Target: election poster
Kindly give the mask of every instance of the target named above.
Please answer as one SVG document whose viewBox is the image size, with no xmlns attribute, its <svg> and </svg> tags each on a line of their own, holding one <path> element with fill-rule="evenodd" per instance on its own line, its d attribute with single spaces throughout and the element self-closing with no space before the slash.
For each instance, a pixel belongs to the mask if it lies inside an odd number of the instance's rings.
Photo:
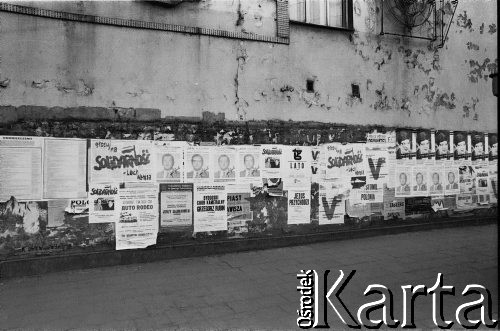
<svg viewBox="0 0 500 331">
<path fill-rule="evenodd" d="M 361 200 L 361 194 L 365 189 L 367 173 L 365 167 L 365 144 L 357 143 L 351 144 L 327 144 L 326 177 L 330 179 L 340 178 L 345 184 L 350 191 L 349 196 L 359 201 Z"/>
<path fill-rule="evenodd" d="M 490 184 L 489 175 L 489 168 L 486 164 L 482 163 L 479 163 L 473 166 L 476 176 L 476 194 L 481 195 L 489 195 L 490 191 L 489 184 Z"/>
<path fill-rule="evenodd" d="M 460 194 L 456 195 L 456 210 L 459 211 L 467 211 L 476 208 L 477 203 L 473 200 L 476 195 L 470 194 Z"/>
<path fill-rule="evenodd" d="M 392 175 L 396 172 L 396 164 L 397 160 L 396 155 L 397 148 L 396 143 L 396 131 L 390 131 L 386 133 L 387 145 L 387 155 L 386 164 L 388 176 L 387 179 L 386 186 L 390 188 L 395 188 L 396 186 L 395 176 Z"/>
<path fill-rule="evenodd" d="M 402 219 L 404 220 L 406 218 L 405 213 L 405 199 L 403 198 L 394 198 L 394 200 L 390 201 L 384 201 L 384 208 L 383 212 L 384 220 L 395 219 Z"/>
<path fill-rule="evenodd" d="M 435 153 L 436 155 L 435 157 L 437 161 L 441 161 L 451 163 L 453 159 L 453 132 L 446 130 L 438 130 L 435 134 L 435 143 L 436 149 Z"/>
<path fill-rule="evenodd" d="M 160 231 L 184 231 L 187 229 L 191 229 L 193 225 L 193 183 L 162 183 L 159 188 L 160 190 L 160 204 L 159 208 L 160 216 Z"/>
<path fill-rule="evenodd" d="M 406 165 L 411 165 L 415 163 L 416 157 L 416 132 L 410 129 L 398 129 L 396 132 L 396 144 L 397 142 L 396 158 L 399 160 L 405 160 Z"/>
<path fill-rule="evenodd" d="M 445 179 L 445 195 L 452 195 L 459 194 L 460 192 L 460 188 L 459 184 L 460 178 L 459 168 L 454 166 L 446 166 L 444 167 Z"/>
<path fill-rule="evenodd" d="M 498 139 L 497 134 L 489 133 L 488 136 L 488 157 L 490 162 L 498 160 Z"/>
<path fill-rule="evenodd" d="M 84 139 L 68 139 L 46 138 L 44 150 L 44 198 L 49 199 L 72 198 L 87 198 L 87 193 L 86 187 L 87 183 L 87 141 Z"/>
<path fill-rule="evenodd" d="M 260 164 L 261 146 L 242 145 L 236 147 L 236 154 L 237 176 L 237 183 L 255 183 L 261 185 L 261 171 Z"/>
<path fill-rule="evenodd" d="M 118 210 L 116 205 L 118 197 L 119 183 L 90 183 L 89 186 L 88 198 L 89 202 L 89 223 L 102 223 L 115 222 L 118 218 Z"/>
<path fill-rule="evenodd" d="M 441 165 L 436 165 L 428 168 L 428 184 L 430 185 L 429 190 L 429 194 L 432 196 L 440 196 L 444 195 L 445 189 L 444 191 L 445 186 L 444 179 L 445 181 L 444 167 Z"/>
<path fill-rule="evenodd" d="M 412 177 L 413 183 L 411 187 L 411 196 L 429 196 L 429 189 L 428 176 L 427 167 L 423 166 L 413 166 L 412 169 Z"/>
<path fill-rule="evenodd" d="M 471 165 L 471 139 L 470 135 L 466 132 L 462 131 L 455 131 L 453 135 L 454 149 L 454 164 L 459 166 L 466 165 Z"/>
<path fill-rule="evenodd" d="M 261 145 L 261 154 L 260 156 L 262 176 L 268 178 L 281 178 L 283 169 L 282 161 L 283 157 L 283 145 Z"/>
<path fill-rule="evenodd" d="M 89 200 L 87 199 L 69 199 L 67 205 L 65 209 L 65 212 L 69 214 L 78 214 L 88 216 L 89 212 Z"/>
<path fill-rule="evenodd" d="M 194 232 L 200 232 L 223 231 L 227 230 L 227 194 L 225 185 L 221 184 L 194 184 Z"/>
<path fill-rule="evenodd" d="M 431 197 L 431 207 L 434 212 L 442 211 L 446 210 L 451 211 L 456 209 L 456 197 L 453 195 L 449 196 L 435 196 Z"/>
<path fill-rule="evenodd" d="M 185 171 L 186 175 L 185 182 L 194 183 L 209 183 L 213 178 L 213 171 L 211 168 L 211 156 L 214 152 L 214 147 L 210 146 L 193 146 L 187 148 L 185 152 Z"/>
<path fill-rule="evenodd" d="M 325 178 L 325 167 L 326 169 L 325 160 L 325 151 L 324 146 L 310 146 L 311 160 L 311 181 L 317 183 Z"/>
<path fill-rule="evenodd" d="M 343 224 L 344 222 L 346 194 L 344 185 L 337 180 L 325 180 L 319 183 L 319 225 L 336 224 Z"/>
<path fill-rule="evenodd" d="M 42 159 L 44 143 L 43 138 L 35 137 L 0 136 L 0 201 L 8 200 L 12 195 L 18 199 L 35 200 L 41 200 L 43 193 L 43 184 Z"/>
<path fill-rule="evenodd" d="M 163 183 L 180 183 L 184 181 L 184 148 L 177 146 L 172 146 L 154 145 L 155 157 L 155 161 L 156 181 Z"/>
<path fill-rule="evenodd" d="M 143 187 L 120 188 L 118 192 L 118 200 L 117 207 L 119 211 L 118 221 L 116 224 L 116 250 L 143 248 L 156 244 L 158 229 L 158 191 L 151 186 Z"/>
<path fill-rule="evenodd" d="M 288 188 L 288 214 L 287 212 L 288 218 L 287 224 L 306 224 L 310 223 L 310 212 L 311 198 L 310 194 L 311 192 L 310 186 L 292 186 Z"/>
<path fill-rule="evenodd" d="M 366 144 L 365 149 L 365 168 L 367 171 L 366 185 L 363 193 L 361 197 L 361 201 L 370 202 L 383 202 L 383 193 L 384 187 L 387 183 L 389 175 L 387 165 L 388 154 L 387 147 L 387 143 L 381 143 L 371 142 Z"/>
<path fill-rule="evenodd" d="M 283 173 L 283 177 L 288 178 L 311 179 L 311 164 L 312 160 L 311 147 L 307 146 L 283 146 L 283 166 L 284 168 L 282 172 Z"/>
<path fill-rule="evenodd" d="M 236 149 L 229 147 L 219 147 L 211 149 L 214 151 L 212 158 L 212 168 L 214 171 L 214 182 L 235 183 L 236 181 Z"/>
<path fill-rule="evenodd" d="M 481 163 L 485 163 L 488 158 L 488 134 L 475 132 L 471 134 L 471 142 L 472 152 L 471 157 L 474 164 Z"/>
<path fill-rule="evenodd" d="M 253 213 L 250 207 L 250 199 L 252 194 L 248 184 L 238 184 L 234 185 L 226 185 L 227 195 L 227 210 L 228 236 L 234 238 L 241 237 L 243 233 L 248 232 L 247 222 L 253 220 Z"/>
<path fill-rule="evenodd" d="M 271 196 L 283 196 L 284 184 L 284 182 L 282 178 L 263 178 L 262 180 L 263 184 L 263 188 L 264 192 L 266 192 Z"/>
<path fill-rule="evenodd" d="M 432 209 L 431 206 L 431 197 L 410 197 L 405 199 L 405 215 L 408 219 L 408 217 L 418 217 L 422 215 L 430 213 Z"/>
<path fill-rule="evenodd" d="M 435 132 L 430 130 L 419 130 L 416 134 L 416 154 L 417 164 L 433 165 L 435 158 Z"/>
<path fill-rule="evenodd" d="M 465 165 L 458 167 L 459 169 L 459 173 L 460 177 L 459 181 L 460 191 L 461 194 L 476 194 L 476 172 L 474 168 L 470 165 Z"/>
<path fill-rule="evenodd" d="M 490 191 L 490 201 L 493 205 L 497 203 L 498 189 L 498 168 L 497 161 L 490 161 L 489 166 L 488 164 L 489 174 L 489 181 L 490 181 L 489 185 Z"/>
<path fill-rule="evenodd" d="M 397 165 L 394 173 L 396 185 L 395 192 L 395 197 L 403 197 L 411 195 L 411 190 L 413 174 L 412 173 L 412 166 L 405 166 Z"/>
<path fill-rule="evenodd" d="M 138 140 L 126 140 L 92 139 L 90 145 L 89 168 L 89 182 L 97 183 L 120 182 L 150 183 L 154 182 L 154 165 L 152 161 L 151 153 L 153 148 L 152 141 Z"/>
</svg>

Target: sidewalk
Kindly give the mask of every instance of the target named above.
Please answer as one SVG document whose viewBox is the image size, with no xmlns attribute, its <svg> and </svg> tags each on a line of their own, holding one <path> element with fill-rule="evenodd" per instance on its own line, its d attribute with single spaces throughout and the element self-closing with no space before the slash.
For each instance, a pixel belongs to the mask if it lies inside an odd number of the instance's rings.
<svg viewBox="0 0 500 331">
<path fill-rule="evenodd" d="M 357 272 L 341 296 L 354 313 L 362 304 L 375 301 L 380 296 L 364 297 L 363 292 L 368 284 L 383 284 L 393 291 L 395 302 L 395 318 L 402 320 L 402 296 L 401 285 L 425 285 L 429 288 L 435 284 L 438 271 L 444 274 L 444 285 L 455 285 L 455 297 L 445 296 L 445 318 L 455 321 L 455 310 L 460 304 L 474 300 L 473 296 L 465 298 L 460 295 L 465 285 L 473 283 L 484 285 L 492 293 L 494 318 L 498 320 L 498 302 L 497 225 L 487 225 L 408 233 L 259 251 L 174 260 L 162 262 L 48 274 L 38 277 L 0 280 L 0 329 L 102 329 L 110 330 L 121 329 L 136 330 L 171 329 L 295 329 L 300 295 L 296 290 L 298 283 L 296 275 L 300 269 L 315 269 L 321 274 L 326 268 L 331 270 L 331 283 L 337 278 L 340 269 L 348 272 L 354 268 Z M 415 324 L 422 329 L 432 328 L 432 298 L 428 296 L 417 298 L 415 304 Z M 338 328 L 343 326 L 331 308 L 329 313 L 330 327 Z"/>
</svg>

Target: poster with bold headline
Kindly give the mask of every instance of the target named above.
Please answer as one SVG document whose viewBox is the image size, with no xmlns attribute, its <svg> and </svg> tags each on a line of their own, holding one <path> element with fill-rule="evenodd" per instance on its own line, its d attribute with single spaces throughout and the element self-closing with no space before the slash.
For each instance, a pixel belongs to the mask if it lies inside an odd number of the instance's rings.
<svg viewBox="0 0 500 331">
<path fill-rule="evenodd" d="M 311 179 L 311 164 L 312 160 L 311 147 L 307 146 L 283 146 L 283 167 L 284 165 L 283 173 L 283 177 L 290 178 Z"/>
<path fill-rule="evenodd" d="M 8 200 L 12 195 L 18 199 L 35 200 L 41 200 L 43 193 L 43 186 L 42 159 L 44 143 L 44 138 L 36 137 L 28 137 L 0 136 L 0 201 Z"/>
<path fill-rule="evenodd" d="M 219 147 L 213 149 L 214 153 L 212 159 L 212 168 L 214 171 L 214 182 L 235 183 L 236 181 L 236 149 L 232 147 Z"/>
<path fill-rule="evenodd" d="M 469 165 L 459 166 L 459 173 L 460 177 L 459 181 L 460 191 L 461 194 L 476 194 L 476 172 L 473 166 Z"/>
<path fill-rule="evenodd" d="M 236 147 L 236 154 L 237 176 L 237 183 L 261 183 L 261 170 L 260 166 L 261 148 L 260 146 L 252 146 L 242 145 Z"/>
<path fill-rule="evenodd" d="M 186 175 L 185 182 L 194 183 L 208 183 L 212 181 L 213 177 L 213 169 L 211 169 L 211 155 L 213 155 L 213 147 L 205 146 L 193 146 L 185 149 L 185 173 Z"/>
<path fill-rule="evenodd" d="M 234 185 L 226 185 L 227 197 L 227 214 L 228 236 L 233 238 L 242 236 L 242 234 L 248 232 L 248 227 L 247 222 L 253 220 L 253 213 L 250 206 L 251 190 L 248 184 L 238 184 Z"/>
<path fill-rule="evenodd" d="M 227 230 L 227 194 L 225 185 L 221 184 L 194 184 L 194 232 L 200 232 L 223 231 Z"/>
<path fill-rule="evenodd" d="M 403 198 L 395 198 L 392 200 L 388 201 L 384 201 L 384 208 L 383 212 L 384 220 L 397 219 L 405 219 L 405 199 Z"/>
<path fill-rule="evenodd" d="M 340 182 L 336 180 L 326 180 L 319 183 L 319 225 L 334 224 L 344 224 L 345 206 L 345 202 L 346 194 L 344 185 Z"/>
<path fill-rule="evenodd" d="M 179 146 L 168 146 L 156 145 L 154 149 L 156 158 L 155 160 L 156 172 L 156 181 L 164 183 L 180 183 L 184 181 L 184 149 Z"/>
<path fill-rule="evenodd" d="M 160 216 L 160 229 L 167 232 L 172 231 L 184 231 L 192 228 L 193 222 L 193 183 L 166 183 L 164 184 L 160 184 L 160 204 L 159 208 Z"/>
<path fill-rule="evenodd" d="M 158 224 L 158 191 L 152 186 L 146 187 L 122 188 L 118 190 L 118 203 L 119 217 L 116 226 L 116 250 L 143 248 L 156 244 L 159 225 Z"/>
<path fill-rule="evenodd" d="M 381 143 L 367 143 L 365 149 L 365 168 L 367 171 L 366 185 L 363 193 L 366 194 L 361 200 L 367 202 L 383 202 L 383 195 L 384 185 L 387 184 L 389 175 L 387 166 L 388 154 L 387 145 L 385 142 Z"/>
<path fill-rule="evenodd" d="M 325 171 L 326 167 L 325 160 L 325 150 L 324 146 L 313 146 L 310 148 L 311 158 L 311 182 L 319 182 L 325 178 Z"/>
<path fill-rule="evenodd" d="M 393 174 L 395 173 L 397 160 L 396 155 L 397 150 L 396 141 L 396 135 L 395 131 L 390 131 L 386 133 L 387 145 L 386 143 L 387 149 L 387 159 L 386 163 L 387 171 L 388 175 L 386 185 L 389 188 L 395 188 L 397 184 L 396 183 L 395 178 Z"/>
<path fill-rule="evenodd" d="M 311 199 L 310 192 L 311 194 L 310 186 L 302 187 L 294 186 L 296 187 L 289 187 L 287 192 L 288 196 L 288 204 L 287 213 L 288 217 L 287 222 L 289 224 L 306 224 L 310 223 L 310 215 Z"/>
<path fill-rule="evenodd" d="M 261 164 L 260 168 L 262 173 L 262 177 L 271 178 L 275 178 L 282 177 L 283 165 L 282 163 L 283 159 L 283 145 L 262 145 L 260 158 Z"/>
<path fill-rule="evenodd" d="M 476 194 L 481 195 L 489 195 L 490 191 L 489 184 L 490 186 L 489 173 L 489 168 L 486 164 L 482 163 L 479 163 L 473 166 L 476 176 Z"/>
<path fill-rule="evenodd" d="M 89 182 L 99 183 L 120 182 L 150 183 L 154 181 L 154 165 L 152 161 L 151 153 L 153 148 L 152 141 L 136 140 L 126 140 L 92 139 L 90 147 L 89 168 Z"/>
<path fill-rule="evenodd" d="M 117 222 L 119 215 L 119 211 L 117 207 L 119 184 L 117 183 L 90 183 L 89 186 L 88 198 L 89 202 L 89 223 L 102 223 Z"/>
</svg>

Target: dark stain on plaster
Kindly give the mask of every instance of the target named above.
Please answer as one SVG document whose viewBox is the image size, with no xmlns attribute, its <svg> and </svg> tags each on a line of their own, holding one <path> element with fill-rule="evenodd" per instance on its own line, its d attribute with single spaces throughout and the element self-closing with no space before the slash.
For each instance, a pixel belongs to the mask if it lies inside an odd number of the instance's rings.
<svg viewBox="0 0 500 331">
<path fill-rule="evenodd" d="M 480 27 L 479 30 L 481 35 L 482 34 L 484 33 L 484 29 L 485 25 L 484 22 L 483 22 Z"/>
<path fill-rule="evenodd" d="M 469 41 L 466 45 L 467 45 L 467 49 L 470 50 L 474 50 L 478 51 L 479 49 L 479 45 L 478 45 L 474 43 Z"/>
<path fill-rule="evenodd" d="M 436 109 L 440 107 L 443 107 L 449 110 L 455 109 L 456 108 L 456 104 L 454 103 L 455 99 L 455 94 L 451 92 L 451 95 L 448 95 L 448 93 L 438 93 L 436 96 L 434 103 L 434 109 Z"/>
<path fill-rule="evenodd" d="M 392 108 L 390 104 L 390 102 L 385 90 L 385 85 L 382 85 L 382 88 L 375 91 L 377 100 L 373 105 L 373 110 L 384 111 L 391 110 Z"/>
<path fill-rule="evenodd" d="M 470 18 L 468 18 L 467 13 L 465 10 L 464 12 L 458 15 L 457 18 L 456 25 L 464 29 L 466 29 L 470 32 L 472 32 L 473 31 L 472 26 L 472 22 Z"/>
<path fill-rule="evenodd" d="M 497 29 L 496 24 L 490 24 L 489 27 L 488 33 L 491 34 L 493 34 L 497 32 Z"/>
<path fill-rule="evenodd" d="M 8 78 L 6 78 L 0 81 L 0 87 L 3 88 L 7 88 L 10 84 L 10 79 Z"/>
<path fill-rule="evenodd" d="M 245 17 L 244 19 L 244 14 L 241 8 L 241 4 L 239 1 L 237 11 L 237 16 L 238 14 L 237 20 L 235 24 L 237 26 L 241 26 L 243 24 Z"/>
<path fill-rule="evenodd" d="M 484 71 L 488 71 L 489 74 L 493 73 L 497 71 L 497 64 L 498 60 L 496 59 L 494 63 L 488 58 L 486 58 L 481 65 L 478 61 L 472 59 L 468 61 L 471 69 L 468 76 L 470 82 L 477 83 L 481 79 L 487 80 L 489 75 Z"/>
<path fill-rule="evenodd" d="M 479 100 L 478 98 L 471 98 L 472 102 L 467 102 L 463 107 L 463 118 L 469 118 L 471 114 L 471 112 L 474 112 L 473 120 L 478 120 L 478 115 L 476 112 L 476 105 L 478 104 Z"/>
</svg>

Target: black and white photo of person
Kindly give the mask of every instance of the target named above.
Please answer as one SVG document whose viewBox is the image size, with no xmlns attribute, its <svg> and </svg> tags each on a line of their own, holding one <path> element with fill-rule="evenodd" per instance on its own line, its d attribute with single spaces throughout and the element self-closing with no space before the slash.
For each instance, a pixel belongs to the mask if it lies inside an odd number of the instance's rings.
<svg viewBox="0 0 500 331">
<path fill-rule="evenodd" d="M 454 135 L 454 155 L 455 159 L 459 159 L 468 157 L 467 156 L 467 134 L 464 132 L 455 132 Z"/>
<path fill-rule="evenodd" d="M 175 158 L 171 153 L 166 153 L 164 154 L 159 154 L 159 157 L 161 157 L 161 170 L 157 172 L 157 179 L 161 180 L 162 179 L 169 179 L 180 178 L 181 174 L 180 173 L 180 167 L 176 165 Z"/>
<path fill-rule="evenodd" d="M 411 156 L 412 150 L 412 131 L 410 130 L 398 130 L 396 134 L 397 147 L 396 156 L 397 159 L 407 158 Z"/>
<path fill-rule="evenodd" d="M 218 169 L 214 174 L 214 178 L 218 179 L 221 178 L 235 178 L 235 169 L 233 164 L 231 161 L 230 157 L 226 154 L 220 154 L 217 159 Z"/>
<path fill-rule="evenodd" d="M 245 154 L 243 157 L 243 162 L 244 170 L 240 170 L 240 177 L 259 177 L 260 175 L 260 171 L 257 164 L 257 168 L 256 165 L 255 159 L 254 155 L 250 154 Z"/>
<path fill-rule="evenodd" d="M 492 160 L 497 160 L 498 156 L 498 147 L 497 134 L 490 134 L 488 135 L 489 155 L 489 159 Z"/>
<path fill-rule="evenodd" d="M 103 198 L 99 198 L 95 200 L 94 201 L 94 210 L 97 211 L 110 211 L 114 210 L 114 199 Z"/>
<path fill-rule="evenodd" d="M 480 133 L 475 133 L 471 135 L 472 151 L 472 158 L 473 160 L 482 159 L 485 157 L 485 145 L 484 143 L 485 139 L 484 134 Z"/>
<path fill-rule="evenodd" d="M 436 159 L 439 159 L 448 158 L 450 153 L 450 146 L 449 142 L 450 140 L 450 136 L 449 131 L 437 131 L 435 136 L 436 152 Z"/>
<path fill-rule="evenodd" d="M 458 190 L 459 186 L 457 182 L 456 181 L 456 173 L 452 171 L 448 171 L 447 174 L 447 179 L 446 190 Z"/>
<path fill-rule="evenodd" d="M 432 157 L 431 156 L 431 135 L 430 131 L 424 130 L 426 131 L 422 131 L 418 132 L 417 137 L 417 159 L 428 158 Z"/>
<path fill-rule="evenodd" d="M 190 161 L 190 166 L 191 170 L 187 172 L 186 177 L 191 179 L 192 178 L 209 178 L 209 172 L 208 167 L 204 166 L 205 162 L 205 160 L 204 156 L 198 153 L 196 153 L 191 156 Z"/>
<path fill-rule="evenodd" d="M 410 195 L 410 186 L 408 180 L 408 172 L 404 171 L 400 171 L 399 173 L 398 171 L 398 185 L 396 188 L 396 193 L 398 193 L 398 195 Z"/>
<path fill-rule="evenodd" d="M 427 191 L 427 186 L 425 177 L 423 172 L 421 171 L 417 171 L 415 174 L 415 181 L 416 185 L 413 186 L 413 191 L 418 192 L 423 192 Z"/>
<path fill-rule="evenodd" d="M 430 193 L 432 194 L 436 194 L 440 195 L 443 194 L 444 190 L 443 189 L 443 185 L 441 181 L 441 171 L 437 171 L 433 170 L 430 174 L 432 184 L 430 187 Z"/>
</svg>

